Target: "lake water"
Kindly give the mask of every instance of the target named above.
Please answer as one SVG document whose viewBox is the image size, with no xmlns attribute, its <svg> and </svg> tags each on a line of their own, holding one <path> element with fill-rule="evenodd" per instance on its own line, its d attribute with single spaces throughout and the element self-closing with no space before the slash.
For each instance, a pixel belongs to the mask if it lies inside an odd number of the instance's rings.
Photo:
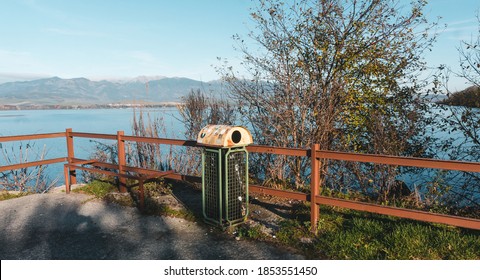
<svg viewBox="0 0 480 280">
<path fill-rule="evenodd" d="M 132 123 L 134 112 L 138 113 L 138 109 L 90 109 L 86 110 L 35 110 L 13 111 L 0 111 L 0 136 L 19 135 L 58 132 L 63 132 L 67 128 L 71 128 L 76 132 L 83 132 L 113 134 L 121 130 L 127 135 L 132 135 Z M 30 161 L 37 160 L 45 146 L 48 158 L 64 157 L 67 153 L 66 148 L 66 142 L 64 138 L 48 139 L 22 142 L 22 157 L 26 157 Z M 165 127 L 165 133 L 161 137 L 183 139 L 184 126 L 180 120 L 178 110 L 172 106 L 162 108 L 155 108 L 143 109 L 145 116 L 149 115 L 153 118 L 161 118 Z M 18 142 L 0 143 L 0 165 L 6 165 L 21 162 Z M 89 158 L 95 145 L 88 138 L 74 138 L 75 156 L 79 158 Z M 48 166 L 48 174 L 52 177 L 58 177 L 58 184 L 63 184 L 63 164 L 56 164 Z M 401 179 L 412 185 L 421 178 L 417 174 L 411 178 L 405 176 Z M 425 170 L 425 177 L 431 178 L 433 174 L 431 170 Z M 27 145 L 35 148 L 28 148 L 28 156 L 26 156 Z M 105 139 L 104 143 L 115 143 Z"/>
<path fill-rule="evenodd" d="M 0 135 L 4 136 L 11 135 L 34 134 L 40 133 L 61 132 L 67 128 L 71 128 L 75 131 L 80 132 L 84 132 L 114 134 L 120 130 L 125 131 L 125 134 L 131 134 L 132 120 L 135 109 L 87 109 L 83 110 L 31 110 L 9 111 L 0 111 Z M 183 125 L 179 120 L 178 109 L 171 107 L 156 108 L 141 109 L 146 113 L 163 118 L 167 131 L 174 133 L 181 133 L 183 130 Z M 136 109 L 137 114 L 139 109 Z"/>
<path fill-rule="evenodd" d="M 126 135 L 131 135 L 134 111 L 138 115 L 139 109 L 96 109 L 74 110 L 34 110 L 0 111 L 0 136 L 21 135 L 58 132 L 64 132 L 66 128 L 71 128 L 75 132 L 83 132 L 109 134 L 115 134 L 119 131 L 124 131 Z M 49 139 L 30 141 L 22 141 L 22 156 L 30 161 L 37 160 L 45 147 L 47 158 L 65 157 L 67 153 L 66 148 L 66 142 L 64 138 Z M 161 118 L 165 127 L 165 135 L 160 135 L 163 137 L 183 139 L 184 125 L 179 121 L 180 117 L 177 109 L 172 107 L 142 109 L 145 116 L 153 118 Z M 12 164 L 20 162 L 19 142 L 0 143 L 1 152 L 0 157 L 0 165 Z M 94 144 L 87 138 L 74 138 L 75 156 L 79 158 L 88 158 L 93 150 Z M 48 166 L 48 175 L 60 174 L 59 184 L 64 183 L 62 163 Z M 100 142 L 114 143 L 107 140 Z M 26 151 L 28 146 L 28 155 Z"/>
</svg>

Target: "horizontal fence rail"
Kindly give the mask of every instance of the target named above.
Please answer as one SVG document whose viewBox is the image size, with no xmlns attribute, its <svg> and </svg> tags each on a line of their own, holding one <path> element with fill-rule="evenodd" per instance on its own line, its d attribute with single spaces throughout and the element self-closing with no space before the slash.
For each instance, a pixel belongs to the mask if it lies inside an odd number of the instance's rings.
<svg viewBox="0 0 480 280">
<path fill-rule="evenodd" d="M 35 140 L 51 138 L 56 138 L 65 137 L 66 133 L 64 132 L 60 132 L 56 133 L 52 133 L 38 134 L 27 135 L 7 136 L 0 136 L 0 143 L 3 142 L 19 141 L 30 140 Z"/>
<path fill-rule="evenodd" d="M 109 140 L 117 140 L 117 135 L 111 134 L 90 133 L 79 132 L 73 132 L 69 133 L 70 138 L 71 137 L 90 138 L 100 139 Z"/>
<path fill-rule="evenodd" d="M 263 153 L 281 155 L 294 156 L 301 157 L 305 157 L 310 155 L 310 150 L 306 149 L 295 148 L 291 148 L 273 147 L 269 146 L 253 145 L 249 145 L 251 146 L 247 146 L 247 151 L 248 151 L 252 153 Z"/>
<path fill-rule="evenodd" d="M 66 132 L 58 132 L 54 133 L 34 134 L 25 135 L 5 136 L 0 136 L 0 143 L 11 142 L 15 142 L 29 140 L 36 140 L 56 138 L 61 138 L 66 136 Z M 58 157 L 60 158 L 47 159 L 35 161 L 18 163 L 7 165 L 0 166 L 0 172 L 10 171 L 11 170 L 15 170 L 37 166 L 49 165 L 52 164 L 61 163 L 66 161 L 66 157 Z"/>
<path fill-rule="evenodd" d="M 418 158 L 405 157 L 365 154 L 359 154 L 319 150 L 314 153 L 317 158 L 336 160 L 356 162 L 372 163 L 399 166 L 403 166 L 449 170 L 463 171 L 468 172 L 480 172 L 480 163 L 473 162 L 455 161 Z"/>
<path fill-rule="evenodd" d="M 65 162 L 67 158 L 65 157 L 61 157 L 63 158 L 56 158 L 44 160 L 28 162 L 10 165 L 4 166 L 0 166 L 0 172 L 8 171 L 11 170 L 15 170 L 32 167 L 37 166 L 49 165 L 52 164 L 61 163 Z"/>
<path fill-rule="evenodd" d="M 311 158 L 311 194 L 292 191 L 280 190 L 257 185 L 250 185 L 248 190 L 253 193 L 269 195 L 310 202 L 311 208 L 311 214 L 312 230 L 315 230 L 319 219 L 319 205 L 325 205 L 416 220 L 427 222 L 438 223 L 480 230 L 480 220 L 408 209 L 392 207 L 350 200 L 328 197 L 319 195 L 320 188 L 319 181 L 321 160 L 333 160 L 403 166 L 452 170 L 468 172 L 480 172 L 480 163 L 474 162 L 455 161 L 380 155 L 348 153 L 322 150 L 316 143 L 310 149 L 277 147 L 257 145 L 251 145 L 246 148 L 251 153 L 258 153 Z M 0 172 L 14 169 L 65 162 L 71 165 L 84 160 L 75 157 L 74 148 L 74 137 L 113 140 L 117 141 L 119 164 L 114 164 L 102 162 L 95 162 L 96 166 L 104 168 L 116 169 L 117 171 L 110 174 L 125 174 L 118 176 L 125 178 L 128 172 L 143 174 L 162 174 L 158 171 L 125 165 L 125 142 L 134 142 L 202 148 L 196 141 L 188 140 L 131 136 L 124 135 L 123 130 L 113 134 L 107 134 L 75 132 L 68 128 L 65 132 L 29 135 L 9 136 L 0 136 L 0 143 L 4 142 L 65 137 L 67 144 L 67 157 L 51 159 L 26 163 L 22 163 L 0 167 Z M 167 178 L 200 183 L 202 177 L 174 173 L 163 176 Z M 66 175 L 66 182 L 75 183 L 75 170 Z M 127 190 L 120 188 L 121 192 Z"/>
<path fill-rule="evenodd" d="M 403 218 L 412 219 L 420 221 L 446 224 L 461 227 L 476 229 L 480 229 L 480 220 L 468 218 L 446 215 L 402 208 L 383 206 L 373 204 L 334 198 L 322 196 L 315 196 L 315 203 L 320 204 L 338 207 L 367 212 L 392 216 Z"/>
<path fill-rule="evenodd" d="M 124 141 L 135 142 L 149 143 L 156 144 L 172 145 L 179 146 L 198 147 L 196 141 L 190 140 L 169 139 L 167 138 L 152 138 L 148 137 L 132 136 L 121 136 L 120 139 Z"/>
</svg>

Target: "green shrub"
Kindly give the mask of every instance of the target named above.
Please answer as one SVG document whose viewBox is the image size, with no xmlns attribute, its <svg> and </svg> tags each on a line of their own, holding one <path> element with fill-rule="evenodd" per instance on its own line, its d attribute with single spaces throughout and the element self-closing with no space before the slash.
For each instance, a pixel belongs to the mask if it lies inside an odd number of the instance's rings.
<svg viewBox="0 0 480 280">
<path fill-rule="evenodd" d="M 236 230 L 237 232 L 237 237 L 242 238 L 247 238 L 255 240 L 262 240 L 266 238 L 266 234 L 263 233 L 260 225 L 252 225 L 254 226 L 244 224 L 239 226 Z"/>
</svg>

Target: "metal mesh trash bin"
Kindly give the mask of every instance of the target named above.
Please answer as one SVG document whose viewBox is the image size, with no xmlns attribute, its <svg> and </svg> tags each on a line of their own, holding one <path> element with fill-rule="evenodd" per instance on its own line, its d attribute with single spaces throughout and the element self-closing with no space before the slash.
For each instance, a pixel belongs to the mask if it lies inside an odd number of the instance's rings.
<svg viewBox="0 0 480 280">
<path fill-rule="evenodd" d="M 198 135 L 196 142 L 205 146 L 202 153 L 202 202 L 203 214 L 206 221 L 214 224 L 231 226 L 242 222 L 246 220 L 248 213 L 248 153 L 245 147 L 253 142 L 252 137 L 249 131 L 242 127 L 229 126 L 223 125 L 210 125 L 203 128 Z"/>
</svg>

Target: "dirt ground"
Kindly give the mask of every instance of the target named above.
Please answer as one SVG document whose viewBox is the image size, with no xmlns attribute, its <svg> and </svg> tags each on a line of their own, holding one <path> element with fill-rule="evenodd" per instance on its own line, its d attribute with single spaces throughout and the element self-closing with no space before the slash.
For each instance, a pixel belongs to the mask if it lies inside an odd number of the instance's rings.
<svg viewBox="0 0 480 280">
<path fill-rule="evenodd" d="M 298 206 L 298 202 L 286 199 L 260 195 L 250 194 L 249 209 L 248 219 L 250 223 L 254 223 L 262 226 L 267 234 L 273 232 L 278 228 L 278 222 L 287 218 L 292 218 L 292 210 Z M 171 189 L 173 200 L 171 205 L 176 205 L 179 207 L 183 207 L 194 213 L 202 213 L 201 195 L 201 191 L 198 187 L 197 189 L 179 182 L 176 182 Z M 201 219 L 201 216 L 197 217 Z"/>
<path fill-rule="evenodd" d="M 270 242 L 265 242 L 240 239 L 231 233 L 226 233 L 205 224 L 197 218 L 193 221 L 177 218 L 162 216 L 142 215 L 137 208 L 122 206 L 97 199 L 89 195 L 74 193 L 66 194 L 61 187 L 48 193 L 30 195 L 10 200 L 0 201 L 0 259 L 153 259 L 260 259 L 272 260 L 279 259 L 303 259 L 303 256 L 287 248 L 280 247 Z M 250 222 L 261 224 L 266 234 L 274 235 L 276 224 L 289 210 L 288 200 L 282 204 L 271 204 L 252 197 L 250 208 Z M 156 198 L 176 209 L 184 208 L 194 213 L 201 213 L 201 191 L 180 185 L 172 188 L 172 194 Z"/>
</svg>

